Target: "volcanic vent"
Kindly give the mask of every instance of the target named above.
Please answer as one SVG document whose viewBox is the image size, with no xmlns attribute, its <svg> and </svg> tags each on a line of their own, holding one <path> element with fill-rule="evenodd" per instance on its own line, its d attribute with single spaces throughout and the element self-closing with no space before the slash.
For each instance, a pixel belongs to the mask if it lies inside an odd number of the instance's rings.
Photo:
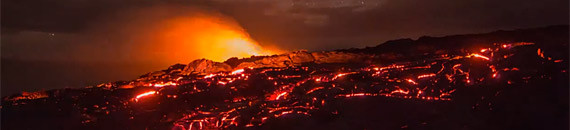
<svg viewBox="0 0 570 130">
<path fill-rule="evenodd" d="M 406 39 L 391 41 L 375 47 L 321 52 L 298 51 L 279 55 L 253 57 L 241 59 L 233 58 L 223 62 L 218 62 L 202 59 L 186 64 L 176 64 L 164 70 L 148 73 L 135 80 L 113 82 L 80 89 L 62 89 L 31 93 L 25 93 L 4 97 L 2 103 L 2 118 L 2 128 L 11 129 L 23 128 L 88 129 L 122 128 L 143 129 L 238 129 L 245 128 L 268 129 L 484 129 L 535 128 L 559 129 L 568 127 L 568 26 L 556 26 L 545 28 L 496 32 L 485 34 L 451 36 L 438 38 L 424 37 L 417 40 Z"/>
</svg>

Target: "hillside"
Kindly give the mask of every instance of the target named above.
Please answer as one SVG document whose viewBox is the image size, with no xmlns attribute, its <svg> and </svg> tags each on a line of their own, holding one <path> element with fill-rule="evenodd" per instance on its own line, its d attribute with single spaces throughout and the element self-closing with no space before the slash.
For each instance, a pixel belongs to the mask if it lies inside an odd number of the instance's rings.
<svg viewBox="0 0 570 130">
<path fill-rule="evenodd" d="M 111 82 L 79 89 L 60 89 L 16 94 L 2 98 L 2 129 L 115 129 L 119 128 L 142 129 L 342 129 L 568 129 L 569 108 L 568 45 L 568 26 L 551 26 L 551 27 L 440 37 L 423 37 L 416 40 L 404 39 L 389 41 L 374 47 L 317 52 L 299 51 L 269 56 L 256 56 L 242 59 L 232 58 L 222 62 L 200 59 L 187 64 L 176 64 L 166 69 L 145 74 L 134 80 Z"/>
</svg>

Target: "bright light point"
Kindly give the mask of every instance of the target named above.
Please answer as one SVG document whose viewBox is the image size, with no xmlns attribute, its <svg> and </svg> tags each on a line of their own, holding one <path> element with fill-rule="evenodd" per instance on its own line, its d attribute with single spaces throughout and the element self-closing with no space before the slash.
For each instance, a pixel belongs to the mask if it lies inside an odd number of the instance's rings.
<svg viewBox="0 0 570 130">
<path fill-rule="evenodd" d="M 401 89 L 398 89 L 393 91 L 392 90 L 391 94 L 398 93 L 405 94 L 409 94 L 409 91 L 405 91 Z"/>
<path fill-rule="evenodd" d="M 236 70 L 230 73 L 233 75 L 239 74 L 244 72 L 244 69 L 240 69 Z"/>
<path fill-rule="evenodd" d="M 280 94 L 276 97 L 275 101 L 276 100 L 278 100 L 282 97 L 288 93 L 286 92 L 284 92 Z"/>
<path fill-rule="evenodd" d="M 405 80 L 412 84 L 417 85 L 418 83 L 411 79 L 407 79 Z"/>
<path fill-rule="evenodd" d="M 135 101 L 137 101 L 137 103 L 139 99 L 145 97 L 159 93 L 156 91 L 149 91 L 138 95 L 135 97 Z"/>
<path fill-rule="evenodd" d="M 487 57 L 479 54 L 472 54 L 471 56 L 484 59 L 486 60 L 490 60 L 491 59 Z"/>
<path fill-rule="evenodd" d="M 210 74 L 203 77 L 206 78 L 211 78 L 217 75 L 213 74 Z"/>
<path fill-rule="evenodd" d="M 418 79 L 432 77 L 437 75 L 435 74 L 424 74 L 426 75 L 421 75 L 417 77 Z M 411 79 L 410 78 L 410 80 L 411 80 Z"/>
<path fill-rule="evenodd" d="M 158 87 L 171 86 L 177 86 L 178 84 L 173 82 L 169 82 L 163 83 L 165 82 L 159 82 L 161 83 L 150 84 L 150 86 Z"/>
</svg>

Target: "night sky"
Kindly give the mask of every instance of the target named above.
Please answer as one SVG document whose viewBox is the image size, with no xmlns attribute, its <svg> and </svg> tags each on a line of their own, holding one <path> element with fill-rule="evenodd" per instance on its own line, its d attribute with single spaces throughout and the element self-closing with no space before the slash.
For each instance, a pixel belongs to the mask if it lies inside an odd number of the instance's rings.
<svg viewBox="0 0 570 130">
<path fill-rule="evenodd" d="M 283 51 L 298 50 L 302 49 L 312 51 L 375 46 L 388 40 L 403 38 L 417 38 L 421 36 L 441 36 L 457 34 L 477 33 L 554 25 L 567 24 L 569 15 L 568 0 L 439 0 L 263 0 L 2 0 L 1 20 L 2 96 L 16 92 L 69 87 L 74 88 L 112 81 L 133 79 L 144 73 L 165 68 L 176 63 L 186 63 L 206 56 L 198 55 L 190 55 L 186 57 L 168 58 L 163 57 L 172 53 L 168 49 L 175 48 L 179 51 L 186 48 L 190 51 L 201 50 L 190 46 L 180 47 L 174 42 L 156 42 L 153 36 L 165 34 L 169 25 L 164 22 L 172 19 L 208 16 L 225 21 L 247 33 L 263 47 L 277 48 Z M 194 33 L 198 34 L 202 30 L 196 29 Z"/>
</svg>

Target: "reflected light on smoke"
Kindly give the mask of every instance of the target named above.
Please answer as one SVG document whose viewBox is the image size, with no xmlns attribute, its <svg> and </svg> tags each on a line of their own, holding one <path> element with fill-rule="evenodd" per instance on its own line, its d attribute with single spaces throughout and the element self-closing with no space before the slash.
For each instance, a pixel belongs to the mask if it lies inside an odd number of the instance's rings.
<svg viewBox="0 0 570 130">
<path fill-rule="evenodd" d="M 169 62 L 173 62 L 184 63 L 194 59 L 204 58 L 216 61 L 224 61 L 229 58 L 234 57 L 242 58 L 243 57 L 249 57 L 253 55 L 268 55 L 276 53 L 275 50 L 271 51 L 266 48 L 262 48 L 258 43 L 251 39 L 248 33 L 235 22 L 233 20 L 215 16 L 198 15 L 200 16 L 177 18 L 169 20 L 164 23 L 165 28 L 159 28 L 157 40 L 158 44 L 152 44 L 147 48 L 159 54 L 160 58 Z"/>
</svg>

